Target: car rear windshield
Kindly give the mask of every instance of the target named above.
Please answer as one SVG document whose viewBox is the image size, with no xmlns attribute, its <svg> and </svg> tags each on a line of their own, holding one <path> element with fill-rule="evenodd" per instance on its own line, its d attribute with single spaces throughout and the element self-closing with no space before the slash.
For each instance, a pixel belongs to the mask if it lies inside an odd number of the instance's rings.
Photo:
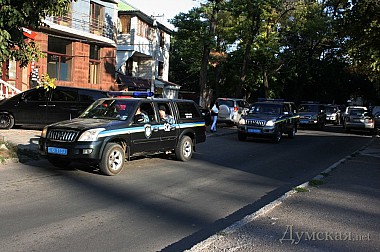
<svg viewBox="0 0 380 252">
<path fill-rule="evenodd" d="M 229 107 L 234 107 L 234 102 L 235 101 L 231 100 L 218 99 L 218 103 L 220 107 L 220 105 L 225 105 Z"/>
</svg>

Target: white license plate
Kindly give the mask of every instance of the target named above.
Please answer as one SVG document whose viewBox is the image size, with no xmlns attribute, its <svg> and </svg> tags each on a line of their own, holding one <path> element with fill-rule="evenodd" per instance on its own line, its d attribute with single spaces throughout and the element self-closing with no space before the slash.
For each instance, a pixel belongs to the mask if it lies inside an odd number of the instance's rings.
<svg viewBox="0 0 380 252">
<path fill-rule="evenodd" d="M 47 152 L 51 154 L 66 155 L 67 155 L 68 152 L 67 149 L 63 148 L 52 147 L 48 147 L 48 151 Z"/>
<path fill-rule="evenodd" d="M 261 130 L 259 129 L 248 129 L 248 133 L 261 133 Z"/>
</svg>

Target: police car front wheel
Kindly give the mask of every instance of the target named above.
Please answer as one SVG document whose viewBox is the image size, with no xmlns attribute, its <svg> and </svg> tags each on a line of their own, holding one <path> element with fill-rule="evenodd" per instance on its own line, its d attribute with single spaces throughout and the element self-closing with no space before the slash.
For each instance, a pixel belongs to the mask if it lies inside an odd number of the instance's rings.
<svg viewBox="0 0 380 252">
<path fill-rule="evenodd" d="M 107 143 L 102 156 L 101 162 L 99 163 L 99 167 L 102 173 L 110 176 L 115 175 L 121 172 L 124 166 L 125 160 L 125 154 L 124 150 L 119 144 L 115 143 Z"/>
<path fill-rule="evenodd" d="M 188 136 L 185 136 L 181 138 L 175 151 L 176 156 L 178 160 L 182 161 L 186 161 L 190 160 L 193 154 L 193 143 L 192 139 Z"/>
</svg>

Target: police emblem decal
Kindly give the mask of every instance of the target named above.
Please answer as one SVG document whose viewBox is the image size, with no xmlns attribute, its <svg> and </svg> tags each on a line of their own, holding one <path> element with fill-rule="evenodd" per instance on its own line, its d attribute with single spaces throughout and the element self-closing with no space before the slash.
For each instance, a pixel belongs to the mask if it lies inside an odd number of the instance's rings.
<svg viewBox="0 0 380 252">
<path fill-rule="evenodd" d="M 145 134 L 146 138 L 150 139 L 148 138 L 150 138 L 152 134 L 152 130 L 151 125 L 147 124 L 144 126 Z"/>
<path fill-rule="evenodd" d="M 169 123 L 165 123 L 164 126 L 164 131 L 170 131 L 170 124 Z"/>
</svg>

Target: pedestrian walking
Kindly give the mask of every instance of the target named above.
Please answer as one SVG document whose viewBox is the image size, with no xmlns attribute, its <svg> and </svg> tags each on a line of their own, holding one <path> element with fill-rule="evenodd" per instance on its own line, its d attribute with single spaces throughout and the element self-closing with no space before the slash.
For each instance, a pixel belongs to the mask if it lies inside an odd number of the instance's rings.
<svg viewBox="0 0 380 252">
<path fill-rule="evenodd" d="M 37 64 L 33 69 L 30 75 L 30 88 L 34 88 L 37 87 L 38 84 L 40 80 L 39 71 L 39 67 Z"/>
<path fill-rule="evenodd" d="M 212 124 L 210 130 L 211 132 L 215 132 L 217 131 L 216 124 L 217 126 L 217 121 L 219 110 L 219 106 L 218 101 L 215 101 L 211 109 Z"/>
</svg>

